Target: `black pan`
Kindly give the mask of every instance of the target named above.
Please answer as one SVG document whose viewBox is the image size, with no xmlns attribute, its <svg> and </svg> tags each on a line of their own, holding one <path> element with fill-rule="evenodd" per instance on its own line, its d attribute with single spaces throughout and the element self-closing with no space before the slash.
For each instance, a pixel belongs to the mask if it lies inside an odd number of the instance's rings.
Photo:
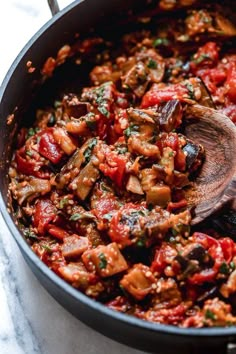
<svg viewBox="0 0 236 354">
<path fill-rule="evenodd" d="M 91 26 L 100 31 L 104 26 L 118 18 L 121 10 L 137 7 L 141 8 L 145 5 L 145 1 L 126 0 L 88 0 L 84 1 L 76 1 L 49 21 L 29 42 L 18 56 L 7 74 L 0 90 L 0 129 L 1 133 L 0 148 L 1 159 L 0 168 L 0 207 L 2 214 L 26 261 L 41 283 L 58 302 L 80 320 L 100 332 L 116 340 L 139 349 L 157 353 L 174 354 L 204 353 L 211 354 L 226 354 L 228 344 L 236 341 L 236 327 L 200 329 L 192 328 L 185 329 L 145 322 L 136 318 L 116 312 L 89 298 L 78 291 L 64 281 L 51 271 L 32 251 L 15 224 L 13 215 L 9 214 L 7 209 L 8 191 L 8 180 L 7 176 L 14 138 L 17 128 L 23 123 L 30 121 L 31 113 L 35 106 L 34 102 L 38 102 L 39 106 L 44 102 L 49 101 L 59 95 L 62 90 L 74 91 L 78 90 L 82 80 L 86 80 L 86 71 L 79 69 L 75 66 L 66 64 L 59 68 L 53 78 L 45 82 L 40 90 L 36 84 L 40 78 L 40 69 L 47 58 L 56 54 L 59 48 L 66 43 L 70 42 L 76 32 L 86 34 Z M 29 60 L 36 69 L 34 73 L 28 74 L 26 64 Z M 14 119 L 10 125 L 7 117 L 14 112 Z M 109 32 L 114 34 L 123 28 L 120 26 Z"/>
</svg>

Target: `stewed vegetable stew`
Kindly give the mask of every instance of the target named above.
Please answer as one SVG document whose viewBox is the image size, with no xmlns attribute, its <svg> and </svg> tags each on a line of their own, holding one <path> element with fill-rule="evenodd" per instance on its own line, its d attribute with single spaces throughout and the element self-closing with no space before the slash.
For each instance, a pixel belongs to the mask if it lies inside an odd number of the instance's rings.
<svg viewBox="0 0 236 354">
<path fill-rule="evenodd" d="M 198 174 L 204 161 L 204 146 L 187 138 L 184 132 L 186 106 L 198 103 L 216 108 L 236 123 L 236 56 L 228 43 L 233 40 L 236 30 L 217 6 L 182 11 L 166 18 L 164 13 L 150 30 L 147 25 L 152 19 L 146 17 L 138 18 L 139 28 L 136 32 L 127 33 L 115 42 L 96 36 L 86 39 L 79 39 L 74 47 L 67 45 L 58 54 L 58 58 L 49 58 L 44 65 L 43 74 L 50 77 L 64 58 L 74 55 L 79 66 L 86 60 L 93 64 L 93 69 L 88 73 L 90 84 L 77 92 L 65 92 L 53 105 L 37 110 L 34 124 L 30 127 L 22 127 L 18 134 L 16 147 L 9 172 L 10 180 L 9 188 L 13 207 L 19 225 L 33 250 L 43 262 L 59 276 L 81 292 L 113 309 L 152 322 L 188 327 L 230 326 L 236 324 L 235 302 L 236 288 L 236 244 L 231 236 L 205 224 L 191 228 L 191 210 L 185 198 L 185 190 L 191 187 L 191 182 Z M 161 1 L 159 5 L 164 10 L 173 2 Z"/>
</svg>

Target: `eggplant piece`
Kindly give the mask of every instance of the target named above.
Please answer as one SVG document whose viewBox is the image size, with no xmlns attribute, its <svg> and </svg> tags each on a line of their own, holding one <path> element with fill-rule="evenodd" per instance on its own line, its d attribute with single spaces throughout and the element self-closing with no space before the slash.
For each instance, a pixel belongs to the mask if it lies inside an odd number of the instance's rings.
<svg viewBox="0 0 236 354">
<path fill-rule="evenodd" d="M 128 269 L 128 265 L 120 250 L 119 249 L 117 244 L 114 242 L 106 246 L 102 245 L 99 246 L 94 249 L 90 249 L 84 252 L 82 256 L 82 260 L 85 266 L 90 272 L 95 271 L 103 278 L 109 277 L 115 274 L 123 272 Z"/>
<path fill-rule="evenodd" d="M 75 152 L 76 148 L 77 148 L 73 141 L 65 129 L 59 127 L 55 127 L 53 131 L 53 136 L 55 140 L 60 147 L 65 153 L 66 154 L 70 156 L 71 154 Z"/>
<path fill-rule="evenodd" d="M 128 181 L 126 185 L 126 190 L 131 192 L 135 194 L 142 195 L 144 194 L 141 184 L 139 180 L 136 176 L 130 175 Z"/>
<path fill-rule="evenodd" d="M 187 139 L 187 143 L 183 148 L 183 150 L 186 154 L 186 166 L 189 171 L 191 168 L 191 172 L 197 169 L 198 166 L 202 164 L 201 163 L 203 159 L 203 148 L 200 144 L 196 144 L 191 141 L 192 140 Z"/>
<path fill-rule="evenodd" d="M 214 265 L 214 261 L 209 255 L 202 245 L 198 244 L 196 244 L 188 253 L 184 254 L 178 255 L 173 259 L 179 263 L 181 268 L 182 272 L 179 277 L 180 280 L 187 278 L 189 275 L 194 273 L 200 270 L 200 266 L 206 266 L 210 267 Z"/>
<path fill-rule="evenodd" d="M 196 301 L 199 305 L 203 305 L 205 301 L 209 299 L 214 297 L 218 297 L 219 296 L 219 292 L 217 287 L 215 286 L 213 286 L 213 287 L 207 290 L 196 299 Z"/>
<path fill-rule="evenodd" d="M 130 107 L 130 108 L 127 109 L 127 112 L 129 119 L 138 123 L 142 123 L 155 124 L 155 117 L 156 115 L 154 111 L 150 109 L 139 109 Z"/>
<path fill-rule="evenodd" d="M 120 282 L 120 284 L 124 290 L 128 292 L 131 295 L 138 301 L 140 301 L 144 299 L 152 290 L 152 284 L 154 284 L 156 280 L 149 267 L 140 263 L 138 263 L 133 266 L 129 271 L 122 279 Z"/>
<path fill-rule="evenodd" d="M 80 102 L 77 96 L 73 94 L 68 94 L 63 97 L 63 101 L 62 101 L 65 111 L 65 112 L 69 117 L 78 118 L 85 115 L 89 112 L 89 103 L 87 102 Z"/>
<path fill-rule="evenodd" d="M 66 237 L 61 247 L 62 253 L 62 255 L 66 258 L 74 258 L 78 257 L 84 252 L 88 249 L 89 245 L 89 241 L 87 237 L 83 237 L 75 235 L 71 235 L 73 236 Z"/>
<path fill-rule="evenodd" d="M 181 268 L 181 272 L 179 276 L 178 275 L 178 280 L 183 280 L 187 278 L 191 275 L 199 271 L 200 269 L 198 262 L 193 260 L 190 260 L 186 258 L 181 255 L 177 255 L 174 259 L 174 261 L 176 261 L 179 263 Z"/>
<path fill-rule="evenodd" d="M 94 157 L 95 158 L 91 158 L 91 159 L 88 163 L 80 172 L 78 176 L 72 182 L 70 186 L 73 190 L 74 188 L 72 187 L 76 186 L 76 194 L 80 200 L 85 200 L 86 198 L 89 194 L 93 186 L 98 178 L 100 174 L 99 170 L 96 166 L 98 159 Z"/>
<path fill-rule="evenodd" d="M 128 72 L 128 73 L 124 75 L 121 79 L 122 79 L 122 87 L 125 89 L 129 89 L 134 92 L 137 97 L 142 97 L 144 94 L 148 84 L 148 72 L 146 67 L 143 62 L 139 62 L 133 66 Z"/>
<path fill-rule="evenodd" d="M 203 106 L 212 108 L 216 109 L 216 107 L 213 100 L 211 95 L 207 87 L 204 82 L 201 78 L 198 78 L 199 80 L 200 89 L 201 93 L 201 97 L 198 102 L 200 104 Z"/>
<path fill-rule="evenodd" d="M 55 181 L 57 188 L 62 189 L 67 185 L 68 185 L 72 178 L 76 176 L 78 173 L 82 164 L 84 161 L 84 156 L 80 149 L 77 149 L 72 156 L 68 161 L 63 167 L 61 171 L 56 175 Z"/>
<path fill-rule="evenodd" d="M 97 142 L 96 138 L 92 138 L 90 139 L 89 139 L 83 144 L 81 148 L 76 150 L 74 153 L 63 167 L 59 174 L 56 175 L 55 182 L 57 186 L 57 188 L 62 189 L 70 183 L 79 173 L 81 166 L 85 161 L 86 163 L 86 157 L 90 156 L 92 152 L 93 147 L 95 146 Z"/>
<path fill-rule="evenodd" d="M 158 185 L 152 186 L 146 193 L 146 200 L 148 205 L 158 205 L 162 207 L 164 209 L 171 200 L 171 190 L 169 186 L 160 184 Z"/>
<path fill-rule="evenodd" d="M 178 126 L 182 119 L 182 107 L 179 101 L 177 100 L 170 100 L 168 102 L 158 106 L 157 111 L 158 116 L 161 129 L 168 133 Z"/>
<path fill-rule="evenodd" d="M 194 260 L 198 261 L 200 265 L 204 265 L 210 267 L 211 267 L 214 265 L 214 261 L 201 244 L 196 244 L 188 253 L 183 256 L 189 260 Z"/>
<path fill-rule="evenodd" d="M 17 185 L 12 188 L 12 191 L 14 198 L 18 200 L 19 205 L 21 205 L 26 201 L 24 200 L 32 201 L 32 200 L 40 195 L 44 195 L 50 192 L 51 188 L 51 185 L 49 180 L 31 177 L 29 177 L 28 181 L 24 181 L 19 183 L 17 183 Z"/>
<path fill-rule="evenodd" d="M 207 254 L 206 251 L 203 246 L 199 245 L 196 245 L 187 255 L 186 257 L 190 260 L 197 260 L 200 262 L 198 263 L 203 263 L 205 259 Z"/>
</svg>

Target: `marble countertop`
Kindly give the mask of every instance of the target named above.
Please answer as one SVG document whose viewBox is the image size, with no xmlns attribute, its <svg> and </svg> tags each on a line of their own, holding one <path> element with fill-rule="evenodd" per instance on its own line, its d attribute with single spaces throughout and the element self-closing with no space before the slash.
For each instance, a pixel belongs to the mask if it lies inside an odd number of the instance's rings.
<svg viewBox="0 0 236 354">
<path fill-rule="evenodd" d="M 17 246 L 0 215 L 0 343 L 0 354 L 70 354 L 74 353 L 99 354 L 105 353 L 120 354 L 137 354 L 142 352 L 132 349 L 111 340 L 90 329 L 71 315 L 54 300 L 39 283 L 26 264 Z M 28 40 L 51 16 L 47 4 L 47 0 L 9 0 L 0 2 L 0 45 L 1 49 L 0 62 L 0 83 L 17 54 Z M 67 0 L 58 0 L 61 8 L 72 2 Z"/>
</svg>

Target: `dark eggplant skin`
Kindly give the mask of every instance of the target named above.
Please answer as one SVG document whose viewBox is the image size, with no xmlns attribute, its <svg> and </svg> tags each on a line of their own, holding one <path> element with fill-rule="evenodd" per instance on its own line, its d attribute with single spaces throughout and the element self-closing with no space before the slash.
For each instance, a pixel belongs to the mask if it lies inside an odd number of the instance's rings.
<svg viewBox="0 0 236 354">
<path fill-rule="evenodd" d="M 200 150 L 200 149 L 199 145 L 195 144 L 191 141 L 189 140 L 185 146 L 183 147 L 183 151 L 186 152 L 186 163 L 187 169 L 190 169 L 194 163 L 195 161 L 198 157 Z"/>
<path fill-rule="evenodd" d="M 0 89 L 0 127 L 1 131 L 0 148 L 1 159 L 0 170 L 0 209 L 4 219 L 11 233 L 18 245 L 27 263 L 41 283 L 58 302 L 80 320 L 106 336 L 136 348 L 154 353 L 173 354 L 206 353 L 227 354 L 227 345 L 236 339 L 236 328 L 179 328 L 147 322 L 121 313 L 116 312 L 89 298 L 72 287 L 56 275 L 44 264 L 40 260 L 29 247 L 16 225 L 14 216 L 8 212 L 8 173 L 9 163 L 14 145 L 13 141 L 18 127 L 22 122 L 27 123 L 27 116 L 23 114 L 28 110 L 35 96 L 41 104 L 39 98 L 43 93 L 44 97 L 57 88 L 56 96 L 65 87 L 74 88 L 78 83 L 77 78 L 81 73 L 74 67 L 69 68 L 67 64 L 55 73 L 54 78 L 45 82 L 41 88 L 34 84 L 41 79 L 40 69 L 47 58 L 55 55 L 60 48 L 66 43 L 70 43 L 75 33 L 88 33 L 90 27 L 98 29 L 109 21 L 113 21 L 121 11 L 137 7 L 142 9 L 147 1 L 123 0 L 80 0 L 74 2 L 65 9 L 59 13 L 38 31 L 21 52 L 9 70 Z M 27 61 L 31 61 L 36 69 L 33 74 L 28 73 L 26 65 Z M 14 114 L 11 125 L 6 118 Z"/>
</svg>

